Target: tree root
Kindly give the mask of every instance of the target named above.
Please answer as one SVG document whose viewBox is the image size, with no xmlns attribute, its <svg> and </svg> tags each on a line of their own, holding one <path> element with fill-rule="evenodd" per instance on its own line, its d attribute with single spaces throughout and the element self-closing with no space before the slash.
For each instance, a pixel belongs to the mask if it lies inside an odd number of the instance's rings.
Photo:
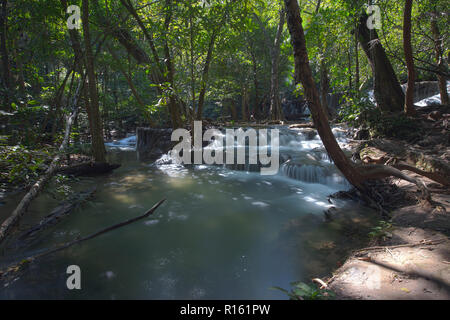
<svg viewBox="0 0 450 320">
<path fill-rule="evenodd" d="M 431 200 L 431 195 L 428 189 L 423 181 L 419 179 L 414 178 L 391 166 L 374 164 L 370 165 L 361 165 L 357 167 L 361 172 L 365 180 L 373 180 L 386 178 L 391 177 L 396 177 L 407 181 L 416 184 L 420 191 L 421 191 L 422 199 L 428 202 L 432 201 Z"/>
<path fill-rule="evenodd" d="M 377 246 L 364 248 L 353 251 L 354 255 L 359 255 L 364 252 L 369 251 L 383 250 L 388 249 L 392 249 L 406 247 L 414 247 L 422 245 L 436 245 L 444 242 L 450 239 L 446 237 L 444 238 L 433 240 L 425 240 L 425 239 L 421 241 L 416 243 L 405 244 L 386 246 Z"/>
</svg>

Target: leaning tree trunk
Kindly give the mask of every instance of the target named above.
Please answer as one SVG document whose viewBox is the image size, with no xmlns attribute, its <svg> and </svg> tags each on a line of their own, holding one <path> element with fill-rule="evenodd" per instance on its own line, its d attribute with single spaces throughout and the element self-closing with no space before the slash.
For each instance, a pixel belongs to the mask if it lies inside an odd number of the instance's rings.
<svg viewBox="0 0 450 320">
<path fill-rule="evenodd" d="M 88 114 L 90 118 L 90 128 L 92 139 L 92 149 L 94 158 L 96 162 L 106 162 L 106 156 L 105 158 L 106 151 L 104 143 L 102 123 L 99 110 L 99 103 L 95 72 L 94 63 L 94 58 L 92 52 L 91 42 L 89 30 L 89 0 L 82 0 L 82 20 L 85 48 L 85 56 L 89 95 L 90 100 Z"/>
<path fill-rule="evenodd" d="M 435 58 L 438 65 L 439 70 L 445 72 L 445 68 L 446 60 L 443 56 L 442 43 L 442 39 L 437 23 L 437 19 L 434 15 L 431 21 L 431 27 L 432 35 L 434 40 L 435 54 Z M 437 75 L 439 87 L 441 100 L 441 105 L 449 105 L 449 95 L 448 97 L 446 78 L 442 75 L 439 74 Z"/>
<path fill-rule="evenodd" d="M 414 94 L 415 72 L 414 66 L 413 53 L 411 43 L 411 16 L 412 6 L 413 0 L 405 0 L 404 16 L 403 37 L 403 42 L 406 64 L 407 65 L 408 77 L 405 99 L 404 110 L 407 116 L 414 116 L 416 113 L 414 107 Z"/>
<path fill-rule="evenodd" d="M 311 114 L 319 135 L 328 153 L 338 168 L 344 175 L 350 183 L 359 189 L 363 189 L 363 177 L 344 153 L 338 144 L 329 125 L 327 113 L 321 103 L 319 96 L 312 74 L 309 61 L 299 8 L 297 0 L 284 0 L 286 8 L 287 23 L 291 36 L 291 41 L 294 52 L 295 76 L 295 83 L 302 83 Z"/>
<path fill-rule="evenodd" d="M 14 211 L 0 226 L 0 244 L 8 236 L 12 229 L 26 212 L 33 199 L 35 199 L 38 194 L 58 170 L 62 155 L 70 140 L 70 134 L 73 122 L 77 116 L 78 110 L 78 100 L 81 88 L 85 78 L 83 75 L 79 82 L 77 90 L 73 97 L 72 104 L 73 111 L 67 121 L 63 140 L 55 157 L 53 158 L 51 163 L 43 176 L 36 182 L 22 199 Z"/>
<path fill-rule="evenodd" d="M 315 126 L 322 141 L 328 153 L 334 162 L 336 166 L 350 183 L 364 194 L 367 189 L 364 181 L 374 179 L 380 179 L 392 176 L 397 177 L 415 183 L 422 192 L 424 199 L 430 200 L 430 194 L 424 183 L 420 180 L 408 176 L 399 170 L 393 167 L 382 165 L 369 165 L 359 166 L 354 164 L 344 153 L 338 144 L 330 128 L 326 112 L 320 101 L 319 94 L 314 81 L 310 67 L 300 12 L 297 0 L 284 0 L 287 14 L 287 22 L 291 37 L 291 41 L 294 52 L 295 76 L 296 83 L 302 83 L 308 104 Z"/>
<path fill-rule="evenodd" d="M 357 31 L 360 43 L 369 60 L 372 69 L 374 80 L 374 94 L 377 105 L 383 112 L 401 112 L 403 109 L 405 96 L 396 76 L 393 68 L 378 37 L 376 30 L 369 30 L 367 27 L 367 22 L 368 18 L 367 14 L 363 13 L 360 19 Z"/>
</svg>

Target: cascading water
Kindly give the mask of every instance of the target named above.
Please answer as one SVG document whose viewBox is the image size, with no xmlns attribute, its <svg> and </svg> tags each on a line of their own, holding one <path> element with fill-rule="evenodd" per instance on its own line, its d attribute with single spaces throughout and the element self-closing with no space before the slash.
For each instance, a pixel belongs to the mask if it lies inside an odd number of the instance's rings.
<svg viewBox="0 0 450 320">
<path fill-rule="evenodd" d="M 280 168 L 278 174 L 287 177 L 304 182 L 313 183 L 318 183 L 339 188 L 344 188 L 348 186 L 348 182 L 346 180 L 334 166 L 319 137 L 314 129 L 290 129 L 285 126 L 271 127 L 280 131 L 278 140 L 280 159 Z M 213 150 L 216 152 L 220 150 L 225 154 L 230 151 L 234 152 L 235 158 L 239 149 L 245 149 L 247 156 L 249 153 L 249 148 L 248 143 L 240 144 L 235 138 L 233 146 L 224 146 L 216 140 L 212 141 L 205 149 Z M 247 158 L 246 164 L 224 164 L 223 167 L 232 170 L 236 170 L 250 172 L 259 172 L 261 165 L 257 164 L 250 164 Z M 159 168 L 164 171 L 166 167 L 175 162 L 175 158 L 171 157 L 169 152 L 156 161 L 155 165 Z M 342 148 L 346 147 L 347 140 L 345 131 L 337 127 L 332 130 Z M 270 145 L 265 146 L 270 150 Z M 222 138 L 226 135 L 223 133 Z"/>
</svg>

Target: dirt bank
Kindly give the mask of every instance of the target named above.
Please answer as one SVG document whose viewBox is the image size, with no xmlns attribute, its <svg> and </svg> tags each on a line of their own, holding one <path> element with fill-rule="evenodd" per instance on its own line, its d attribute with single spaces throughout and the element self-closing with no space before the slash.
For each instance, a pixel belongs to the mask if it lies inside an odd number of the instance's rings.
<svg viewBox="0 0 450 320">
<path fill-rule="evenodd" d="M 450 299 L 450 189 L 430 179 L 405 171 L 411 176 L 422 179 L 433 194 L 431 203 L 419 203 L 416 186 L 408 182 L 392 179 L 391 183 L 397 185 L 399 191 L 402 195 L 396 203 L 391 200 L 390 220 L 379 230 L 380 236 L 369 247 L 354 251 L 341 267 L 334 272 L 327 282 L 330 289 L 336 293 L 338 299 Z M 405 152 L 403 156 L 399 152 L 406 150 L 420 154 L 422 159 L 431 159 L 431 161 L 420 161 L 423 170 L 438 174 L 448 179 L 449 154 L 450 156 L 448 123 L 444 118 L 441 123 L 428 119 L 423 128 L 427 129 L 422 139 L 411 142 L 396 140 L 376 142 L 368 140 L 358 144 L 362 161 L 384 163 L 393 159 L 407 161 L 419 168 L 418 161 Z M 387 145 L 394 148 L 382 148 Z M 367 153 L 367 148 L 371 148 Z"/>
</svg>

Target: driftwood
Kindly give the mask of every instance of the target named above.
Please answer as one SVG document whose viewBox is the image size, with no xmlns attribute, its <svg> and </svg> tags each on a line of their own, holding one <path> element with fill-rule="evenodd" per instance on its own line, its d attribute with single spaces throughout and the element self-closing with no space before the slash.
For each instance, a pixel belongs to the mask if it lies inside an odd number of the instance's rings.
<svg viewBox="0 0 450 320">
<path fill-rule="evenodd" d="M 70 213 L 76 208 L 93 196 L 96 190 L 95 187 L 83 192 L 79 193 L 72 197 L 68 200 L 64 201 L 57 206 L 52 212 L 41 220 L 38 225 L 35 226 L 23 233 L 18 239 L 21 240 L 30 237 L 34 235 L 38 232 L 47 228 L 55 224 Z"/>
<path fill-rule="evenodd" d="M 19 262 L 11 265 L 3 271 L 0 271 L 0 279 L 6 275 L 10 272 L 19 271 L 20 267 L 34 261 L 39 258 L 61 251 L 72 246 L 97 237 L 108 232 L 112 231 L 135 222 L 143 219 L 154 213 L 154 212 L 159 206 L 165 202 L 165 199 L 163 199 L 158 202 L 150 209 L 141 215 L 108 227 L 82 238 L 76 239 L 74 240 L 55 247 L 22 260 Z"/>
<path fill-rule="evenodd" d="M 71 166 L 58 169 L 58 173 L 75 176 L 91 176 L 103 174 L 108 173 L 115 169 L 119 168 L 122 165 L 118 164 L 113 164 L 97 162 L 83 162 L 85 163 L 78 164 Z"/>
<path fill-rule="evenodd" d="M 314 124 L 311 122 L 307 122 L 309 123 L 303 123 L 293 124 L 289 126 L 289 129 L 302 128 L 315 128 Z"/>
<path fill-rule="evenodd" d="M 50 165 L 43 176 L 36 182 L 22 199 L 19 204 L 13 212 L 0 226 L 0 243 L 5 239 L 13 227 L 20 219 L 23 216 L 31 202 L 38 194 L 44 186 L 57 171 L 61 160 L 61 155 L 68 145 L 72 125 L 78 113 L 78 99 L 81 88 L 84 81 L 84 76 L 81 77 L 76 91 L 73 97 L 72 104 L 72 113 L 66 123 L 64 138 L 60 146 L 56 155 L 53 159 Z"/>
</svg>

